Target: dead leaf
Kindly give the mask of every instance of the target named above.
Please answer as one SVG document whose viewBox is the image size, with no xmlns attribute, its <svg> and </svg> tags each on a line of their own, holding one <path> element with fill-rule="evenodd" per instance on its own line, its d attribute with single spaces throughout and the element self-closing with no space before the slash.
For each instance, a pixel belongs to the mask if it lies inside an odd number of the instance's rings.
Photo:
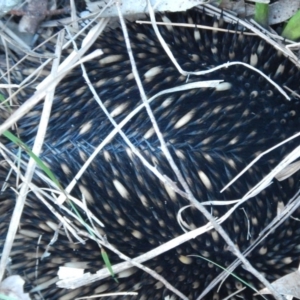
<svg viewBox="0 0 300 300">
<path fill-rule="evenodd" d="M 23 290 L 23 286 L 25 281 L 18 275 L 12 275 L 3 280 L 1 284 L 0 285 L 0 294 L 10 297 L 13 299 L 20 300 L 30 300 L 28 293 L 25 294 Z"/>
<path fill-rule="evenodd" d="M 300 297 L 300 271 L 298 270 L 285 276 L 273 282 L 272 281 L 272 285 L 280 294 L 285 295 L 290 295 L 299 299 Z M 270 294 L 269 290 L 266 288 L 263 289 L 259 291 L 262 294 Z M 259 294 L 254 294 L 257 295 Z"/>
</svg>

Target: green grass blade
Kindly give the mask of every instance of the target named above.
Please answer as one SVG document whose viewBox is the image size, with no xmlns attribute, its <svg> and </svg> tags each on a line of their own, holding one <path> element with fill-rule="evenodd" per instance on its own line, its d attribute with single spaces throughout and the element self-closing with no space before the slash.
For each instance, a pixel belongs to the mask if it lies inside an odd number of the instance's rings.
<svg viewBox="0 0 300 300">
<path fill-rule="evenodd" d="M 189 255 L 187 256 L 193 257 L 197 257 L 202 259 L 208 262 L 209 262 L 223 270 L 238 280 L 251 289 L 257 293 L 259 293 L 259 291 L 252 286 L 236 275 L 232 272 L 231 272 L 225 268 L 210 260 L 202 256 L 198 255 Z M 267 300 L 263 295 L 259 295 L 261 296 L 265 299 Z"/>
<path fill-rule="evenodd" d="M 44 171 L 47 176 L 58 186 L 58 188 L 62 189 L 61 185 L 52 172 L 43 162 L 39 157 L 34 154 L 28 146 L 24 143 L 16 136 L 10 132 L 9 131 L 5 131 L 3 134 L 3 135 L 15 144 L 22 148 L 30 157 L 34 159 L 39 168 Z"/>
</svg>

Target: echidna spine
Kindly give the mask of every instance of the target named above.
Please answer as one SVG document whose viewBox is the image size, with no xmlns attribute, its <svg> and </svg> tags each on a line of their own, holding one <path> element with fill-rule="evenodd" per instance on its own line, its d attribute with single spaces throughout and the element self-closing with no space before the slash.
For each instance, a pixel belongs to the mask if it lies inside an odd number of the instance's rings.
<svg viewBox="0 0 300 300">
<path fill-rule="evenodd" d="M 215 200 L 230 200 L 240 198 L 279 162 L 299 141 L 295 140 L 264 157 L 222 195 L 219 190 L 261 152 L 297 132 L 299 127 L 298 100 L 294 98 L 289 102 L 265 79 L 240 65 L 202 76 L 206 79 L 223 79 L 228 85 L 226 90 L 196 89 L 176 93 L 157 99 L 150 105 L 174 159 L 198 201 Z M 83 193 L 89 207 L 105 226 L 99 229 L 116 248 L 130 257 L 135 257 L 183 233 L 176 219 L 177 213 L 188 201 L 168 188 L 154 176 L 128 148 L 120 137 L 116 136 L 95 159 L 71 194 L 80 199 Z M 52 281 L 59 266 L 70 263 L 80 265 L 93 273 L 102 267 L 98 246 L 90 240 L 84 246 L 70 242 L 63 231 L 59 230 L 60 239 L 48 249 L 56 221 L 42 205 L 30 193 L 21 224 L 21 229 L 12 252 L 11 270 L 26 274 L 29 286 L 44 284 L 41 293 L 45 299 L 69 299 L 93 293 L 134 290 L 139 293 L 136 299 L 162 299 L 175 296 L 162 284 L 140 270 L 133 269 L 126 278 L 118 277 L 119 284 L 110 278 L 72 292 L 58 289 Z M 64 186 L 70 181 L 94 149 L 113 128 L 93 98 L 77 68 L 58 86 L 42 159 L 50 166 Z M 299 69 L 260 39 L 237 33 L 235 25 L 223 23 L 222 27 L 235 30 L 235 34 L 211 32 L 195 28 L 161 27 L 161 33 L 182 67 L 189 71 L 206 70 L 220 63 L 235 60 L 253 64 L 280 85 L 285 85 L 299 93 Z M 222 270 L 199 257 L 206 257 L 222 266 L 227 266 L 235 259 L 219 235 L 212 230 L 146 263 L 190 299 L 196 299 L 201 292 Z M 104 57 L 85 64 L 88 75 L 105 105 L 118 123 L 139 104 L 139 93 L 132 76 L 126 48 L 120 30 L 113 30 L 98 40 L 95 46 L 104 50 Z M 279 202 L 286 203 L 298 189 L 297 175 L 283 182 L 275 182 L 262 193 L 247 202 L 222 225 L 241 251 L 245 250 L 276 215 Z M 187 79 L 179 75 L 158 42 L 152 30 L 146 25 L 129 24 L 129 31 L 138 70 L 142 78 L 147 95 L 151 96 L 160 91 L 184 83 Z M 265 239 L 248 257 L 249 261 L 271 281 L 297 267 L 300 248 L 298 222 L 290 217 L 272 234 Z M 146 113 L 144 109 L 124 127 L 124 131 L 131 141 L 158 170 L 175 182 L 177 180 L 164 156 Z M 31 146 L 42 105 L 38 105 L 33 112 L 18 123 L 22 140 Z M 186 14 L 171 14 L 167 16 L 173 21 L 221 26 L 223 22 L 195 10 Z M 224 298 L 242 285 L 230 276 L 219 291 L 213 290 L 206 299 Z M 206 221 L 197 210 L 190 208 L 183 212 L 183 218 L 190 228 L 201 227 Z M 9 222 L 14 196 L 10 191 L 3 191 L 2 205 L 8 212 L 1 216 L 3 225 Z M 44 234 L 39 246 L 38 259 L 47 248 L 51 255 L 39 261 L 38 278 L 35 277 L 37 239 L 40 234 Z M 258 287 L 257 280 L 240 266 L 235 273 Z M 211 206 L 213 217 L 220 217 L 228 210 L 229 206 Z M 248 288 L 239 294 L 246 299 L 252 299 L 253 292 Z M 116 255 L 108 252 L 113 264 L 121 261 Z M 1 173 L 1 181 L 5 180 L 5 168 Z M 190 76 L 189 83 L 200 79 Z M 42 184 L 37 177 L 36 184 Z M 256 55 L 257 61 L 251 60 Z"/>
</svg>

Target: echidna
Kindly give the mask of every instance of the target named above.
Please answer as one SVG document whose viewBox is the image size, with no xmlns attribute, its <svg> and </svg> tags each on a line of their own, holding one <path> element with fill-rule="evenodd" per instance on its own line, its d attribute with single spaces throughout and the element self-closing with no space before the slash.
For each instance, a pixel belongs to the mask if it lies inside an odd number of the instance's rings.
<svg viewBox="0 0 300 300">
<path fill-rule="evenodd" d="M 292 93 L 290 102 L 268 81 L 256 72 L 242 65 L 234 65 L 200 77 L 180 75 L 159 43 L 151 26 L 129 23 L 128 28 L 136 64 L 148 97 L 166 89 L 189 82 L 220 79 L 227 83 L 224 89 L 195 89 L 176 92 L 161 96 L 150 103 L 156 120 L 171 153 L 195 197 L 200 201 L 239 199 L 281 161 L 300 141 L 295 139 L 264 157 L 222 194 L 220 190 L 240 171 L 259 154 L 300 130 L 299 99 Z M 91 211 L 106 226 L 100 230 L 118 250 L 132 258 L 142 254 L 182 234 L 177 215 L 181 208 L 190 204 L 187 200 L 162 183 L 132 152 L 118 134 L 93 161 L 71 194 L 80 199 L 84 196 Z M 73 291 L 56 288 L 58 268 L 66 264 L 84 266 L 92 274 L 104 266 L 97 243 L 88 239 L 85 245 L 73 242 L 61 227 L 57 241 L 48 248 L 58 222 L 48 209 L 29 192 L 18 235 L 11 253 L 10 271 L 23 276 L 32 295 L 39 299 L 74 299 L 79 296 L 121 291 L 137 291 L 136 299 L 178 299 L 175 295 L 160 282 L 140 269 L 133 268 L 126 273 L 116 274 L 117 281 L 111 277 Z M 169 21 L 225 28 L 228 32 L 209 31 L 196 28 L 160 26 L 160 32 L 183 69 L 189 71 L 207 70 L 219 64 L 234 60 L 250 64 L 260 70 L 277 83 L 299 93 L 300 72 L 291 61 L 260 38 L 241 33 L 236 24 L 228 24 L 219 16 L 211 17 L 202 12 L 194 10 L 187 13 L 168 14 Z M 76 68 L 57 87 L 52 115 L 41 160 L 49 165 L 64 187 L 68 184 L 94 149 L 113 128 L 93 97 L 82 76 L 82 69 Z M 154 270 L 189 299 L 196 299 L 201 293 L 222 270 L 215 263 L 225 268 L 236 259 L 216 231 L 212 230 L 144 263 L 148 267 Z M 121 30 L 115 29 L 98 39 L 94 47 L 104 50 L 104 55 L 99 59 L 85 63 L 88 75 L 99 96 L 118 123 L 140 104 L 140 95 L 134 79 Z M 297 175 L 281 182 L 275 181 L 261 193 L 243 204 L 222 225 L 241 252 L 246 250 L 276 216 L 279 203 L 287 204 L 298 189 Z M 297 220 L 290 217 L 264 239 L 247 257 L 252 265 L 271 282 L 297 268 L 300 251 L 300 228 Z M 122 129 L 134 145 L 155 168 L 175 182 L 178 182 L 163 153 L 145 109 L 141 109 Z M 28 146 L 32 145 L 42 106 L 38 106 L 18 123 L 20 137 Z M 2 247 L 16 196 L 9 188 L 1 193 L 1 221 Z M 244 285 L 230 275 L 219 289 L 215 288 L 204 299 L 223 299 Z M 196 209 L 189 207 L 182 212 L 182 218 L 190 229 L 204 225 L 207 221 Z M 262 287 L 255 277 L 239 266 L 234 273 L 257 289 Z M 221 217 L 231 206 L 212 206 L 208 208 L 214 217 Z M 235 297 L 252 300 L 254 291 L 247 287 Z M 6 179 L 8 165 L 2 164 L 0 181 L 12 184 L 13 178 Z M 122 260 L 109 250 L 110 263 L 115 264 Z M 134 296 L 119 296 L 118 299 L 134 299 Z M 41 258 L 45 250 L 52 255 Z M 299 217 L 299 209 L 292 216 Z M 86 222 L 90 225 L 88 216 L 84 216 Z M 63 215 L 63 209 L 55 207 Z"/>
</svg>

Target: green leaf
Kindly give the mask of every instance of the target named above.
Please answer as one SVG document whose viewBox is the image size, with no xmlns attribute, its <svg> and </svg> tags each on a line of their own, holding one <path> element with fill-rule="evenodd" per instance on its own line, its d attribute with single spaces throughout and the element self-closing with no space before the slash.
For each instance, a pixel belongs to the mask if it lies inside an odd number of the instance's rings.
<svg viewBox="0 0 300 300">
<path fill-rule="evenodd" d="M 258 23 L 264 27 L 268 27 L 269 23 L 268 24 L 269 10 L 269 6 L 268 4 L 260 3 L 256 3 L 255 6 L 255 13 L 254 20 Z"/>
<path fill-rule="evenodd" d="M 299 39 L 300 37 L 300 9 L 288 22 L 284 29 L 282 33 L 282 36 L 287 39 L 292 40 L 294 41 Z"/>
</svg>

